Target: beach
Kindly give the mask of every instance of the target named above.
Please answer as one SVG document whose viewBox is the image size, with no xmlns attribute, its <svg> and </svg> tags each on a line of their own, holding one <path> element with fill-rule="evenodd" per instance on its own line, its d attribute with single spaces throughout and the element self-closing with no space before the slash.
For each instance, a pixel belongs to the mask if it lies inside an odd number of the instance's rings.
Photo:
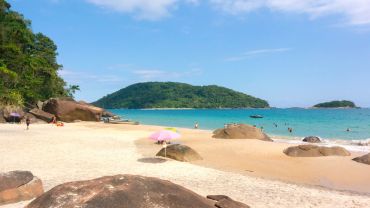
<svg viewBox="0 0 370 208">
<path fill-rule="evenodd" d="M 282 151 L 293 144 L 268 142 L 253 140 L 227 140 L 215 139 L 211 137 L 211 130 L 178 129 L 183 137 L 171 142 L 189 145 L 202 156 L 203 160 L 191 163 L 179 162 L 168 159 L 164 162 L 154 163 L 144 159 L 153 157 L 162 148 L 147 138 L 151 133 L 164 127 L 157 126 L 109 124 L 90 122 L 79 123 L 66 123 L 64 127 L 58 127 L 48 124 L 31 125 L 30 131 L 25 131 L 25 125 L 0 124 L 0 171 L 5 172 L 15 170 L 29 170 L 42 180 L 46 191 L 62 183 L 81 180 L 86 180 L 104 176 L 122 174 L 130 174 L 156 177 L 174 182 L 204 196 L 212 194 L 223 194 L 254 207 L 367 207 L 370 203 L 370 166 L 354 162 L 350 159 L 362 154 L 354 152 L 348 157 L 292 158 L 284 155 Z M 29 202 L 23 202 L 16 204 L 1 206 L 5 208 L 22 207 Z"/>
</svg>

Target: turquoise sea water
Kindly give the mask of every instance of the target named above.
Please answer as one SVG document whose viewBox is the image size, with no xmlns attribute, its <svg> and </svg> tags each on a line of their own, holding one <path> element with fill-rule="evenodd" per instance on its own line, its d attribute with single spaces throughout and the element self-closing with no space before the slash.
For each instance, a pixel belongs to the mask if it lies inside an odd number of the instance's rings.
<svg viewBox="0 0 370 208">
<path fill-rule="evenodd" d="M 138 121 L 143 124 L 168 126 L 177 127 L 193 128 L 195 123 L 198 122 L 201 129 L 206 129 L 213 130 L 217 128 L 221 128 L 227 123 L 244 123 L 254 125 L 258 127 L 262 127 L 266 133 L 273 135 L 284 136 L 301 137 L 313 135 L 328 139 L 361 140 L 370 138 L 370 109 L 305 109 L 293 108 L 291 109 L 202 109 L 180 110 L 141 110 L 113 109 L 112 112 L 123 117 L 123 118 Z M 251 115 L 261 115 L 265 117 L 261 119 L 255 119 L 248 117 Z M 294 128 L 292 133 L 288 132 L 288 127 Z M 276 122 L 277 127 L 273 126 Z M 347 132 L 348 127 L 351 131 Z"/>
</svg>

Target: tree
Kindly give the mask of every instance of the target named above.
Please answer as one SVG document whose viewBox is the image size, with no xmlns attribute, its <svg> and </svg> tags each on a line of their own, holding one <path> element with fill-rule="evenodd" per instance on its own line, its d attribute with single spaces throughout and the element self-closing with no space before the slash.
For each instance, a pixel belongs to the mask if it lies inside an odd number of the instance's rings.
<svg viewBox="0 0 370 208">
<path fill-rule="evenodd" d="M 57 54 L 57 47 L 51 39 L 41 33 L 34 34 L 31 28 L 31 22 L 27 20 L 20 14 L 10 9 L 11 5 L 4 0 L 0 0 L 0 76 L 1 74 L 0 102 L 7 103 L 21 104 L 25 103 L 32 104 L 39 100 L 45 100 L 51 97 L 57 97 L 72 96 L 75 91 L 79 89 L 78 86 L 72 85 L 74 87 L 66 88 L 66 82 L 58 75 L 58 71 L 63 67 L 56 60 Z"/>
</svg>

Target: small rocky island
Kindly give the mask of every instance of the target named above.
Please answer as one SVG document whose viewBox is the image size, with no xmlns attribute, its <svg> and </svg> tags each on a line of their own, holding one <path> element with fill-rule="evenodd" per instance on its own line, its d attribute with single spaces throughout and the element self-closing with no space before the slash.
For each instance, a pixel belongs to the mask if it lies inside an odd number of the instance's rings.
<svg viewBox="0 0 370 208">
<path fill-rule="evenodd" d="M 166 108 L 269 108 L 269 105 L 267 101 L 239 92 L 227 88 L 214 85 L 202 86 L 194 86 L 189 84 L 174 82 L 146 82 L 134 84 L 106 96 L 93 103 L 95 105 L 106 109 L 123 108 L 135 109 Z"/>
<path fill-rule="evenodd" d="M 343 101 L 333 101 L 321 103 L 318 104 L 313 106 L 313 108 L 357 108 L 357 107 L 354 102 L 346 100 L 341 100 Z"/>
</svg>

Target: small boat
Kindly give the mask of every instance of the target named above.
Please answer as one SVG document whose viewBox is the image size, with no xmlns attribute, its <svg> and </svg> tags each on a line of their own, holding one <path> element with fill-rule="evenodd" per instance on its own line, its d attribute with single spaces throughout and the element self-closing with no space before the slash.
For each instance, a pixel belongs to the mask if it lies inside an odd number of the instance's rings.
<svg viewBox="0 0 370 208">
<path fill-rule="evenodd" d="M 263 116 L 259 115 L 251 115 L 250 118 L 263 118 Z"/>
</svg>

